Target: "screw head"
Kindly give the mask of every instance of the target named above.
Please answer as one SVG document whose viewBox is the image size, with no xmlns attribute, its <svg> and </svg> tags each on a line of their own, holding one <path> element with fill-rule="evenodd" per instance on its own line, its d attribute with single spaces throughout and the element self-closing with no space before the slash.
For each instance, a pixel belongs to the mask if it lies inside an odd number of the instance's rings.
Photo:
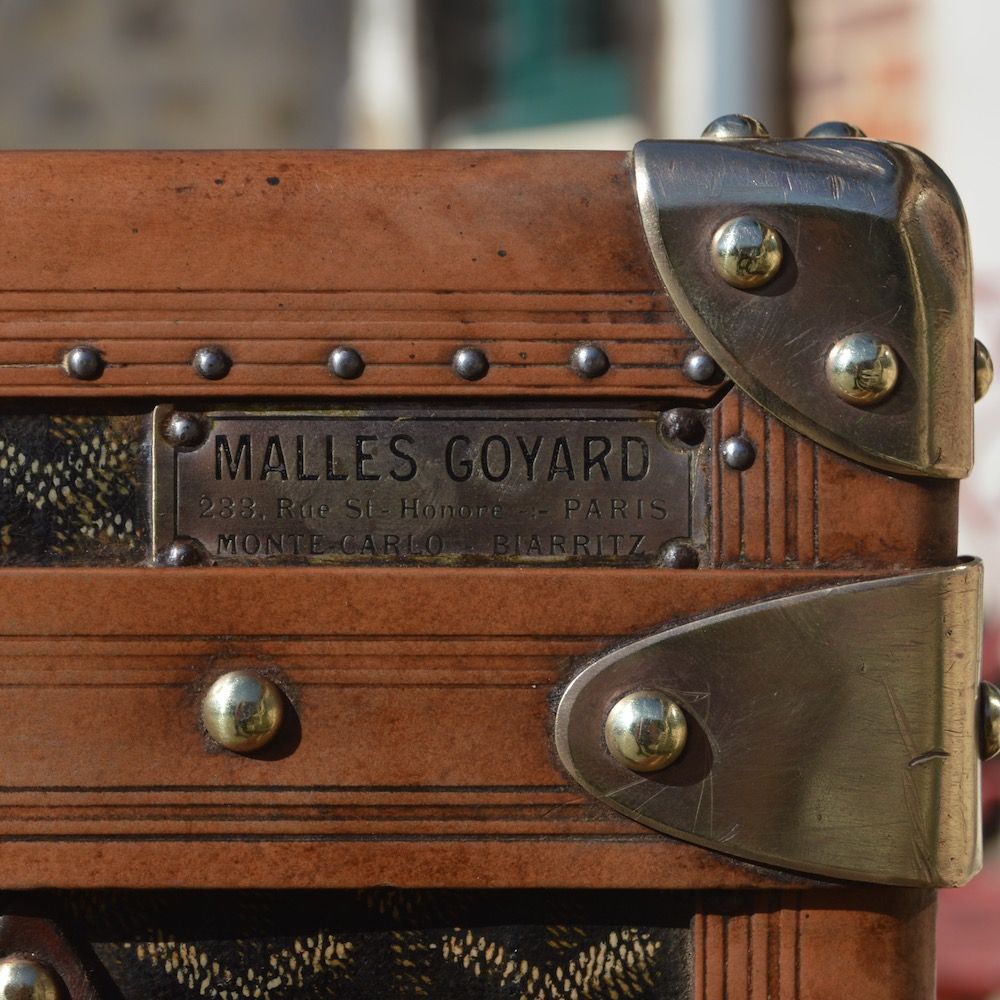
<svg viewBox="0 0 1000 1000">
<path fill-rule="evenodd" d="M 721 373 L 716 363 L 706 351 L 697 349 L 690 352 L 684 359 L 682 366 L 682 372 L 690 380 L 704 384 L 711 383 L 719 379 Z"/>
<path fill-rule="evenodd" d="M 687 726 L 684 714 L 678 705 L 665 695 L 655 690 L 642 690 L 626 695 L 613 706 L 605 721 L 605 739 L 612 756 L 631 770 L 642 772 L 651 772 L 663 769 L 679 757 L 685 746 L 687 735 Z"/>
<path fill-rule="evenodd" d="M 226 377 L 231 369 L 232 362 L 229 356 L 221 347 L 212 346 L 198 348 L 192 359 L 192 365 L 195 371 L 200 377 L 213 381 L 220 380 Z"/>
<path fill-rule="evenodd" d="M 756 457 L 755 447 L 751 441 L 742 436 L 735 436 L 726 440 L 722 445 L 721 451 L 724 463 L 730 468 L 739 471 L 746 470 L 752 466 Z"/>
<path fill-rule="evenodd" d="M 42 963 L 27 957 L 10 956 L 0 960 L 0 999 L 5 1000 L 58 1000 L 62 993 L 54 973 Z"/>
<path fill-rule="evenodd" d="M 819 124 L 810 129 L 806 134 L 806 138 L 865 138 L 865 133 L 855 125 L 842 121 L 828 121 Z"/>
<path fill-rule="evenodd" d="M 159 562 L 165 566 L 174 567 L 181 567 L 199 565 L 205 561 L 203 548 L 195 540 L 181 537 L 172 541 L 160 555 Z"/>
<path fill-rule="evenodd" d="M 726 114 L 715 119 L 702 131 L 702 138 L 720 140 L 755 138 L 769 138 L 769 133 L 766 127 L 758 120 L 748 115 L 742 114 Z"/>
<path fill-rule="evenodd" d="M 482 350 L 472 347 L 463 347 L 455 352 L 452 362 L 452 367 L 456 375 L 467 381 L 479 381 L 489 372 L 489 360 Z"/>
<path fill-rule="evenodd" d="M 246 753 L 260 748 L 272 740 L 280 729 L 284 713 L 282 693 L 272 681 L 252 671 L 236 670 L 224 674 L 215 680 L 204 696 L 201 709 L 202 719 L 209 736 L 221 746 L 235 752 Z"/>
<path fill-rule="evenodd" d="M 979 701 L 979 732 L 980 754 L 982 760 L 988 760 L 1000 753 L 1000 688 L 989 682 L 982 682 L 980 686 Z"/>
<path fill-rule="evenodd" d="M 675 569 L 696 569 L 699 564 L 699 555 L 696 549 L 686 542 L 675 540 L 668 543 L 663 549 L 661 560 L 665 567 Z"/>
<path fill-rule="evenodd" d="M 609 370 L 610 364 L 607 354 L 601 347 L 593 344 L 582 344 L 575 347 L 571 355 L 570 363 L 573 370 L 583 377 L 588 378 L 596 378 L 602 376 Z"/>
<path fill-rule="evenodd" d="M 897 383 L 899 367 L 895 352 L 886 344 L 877 338 L 863 334 L 853 334 L 839 340 L 829 352 L 826 364 L 827 381 L 839 397 L 856 406 L 869 406 L 880 402 L 890 395 Z"/>
<path fill-rule="evenodd" d="M 660 418 L 660 429 L 662 434 L 669 439 L 678 440 L 689 446 L 695 446 L 701 443 L 705 435 L 705 428 L 698 411 L 690 409 L 677 408 L 665 412 Z"/>
<path fill-rule="evenodd" d="M 711 246 L 713 264 L 718 274 L 732 286 L 746 290 L 757 288 L 772 281 L 780 269 L 783 256 L 782 239 L 775 229 L 751 217 L 743 216 L 731 220 L 720 227 L 714 234 Z"/>
<path fill-rule="evenodd" d="M 63 356 L 63 367 L 67 374 L 79 380 L 90 381 L 98 379 L 104 371 L 104 363 L 101 353 L 95 348 L 88 346 L 81 345 L 72 348 Z"/>
<path fill-rule="evenodd" d="M 977 339 L 974 346 L 974 399 L 978 402 L 990 389 L 993 379 L 994 372 L 993 363 L 989 351 L 982 342 Z"/>
<path fill-rule="evenodd" d="M 331 353 L 328 360 L 328 366 L 331 373 L 341 379 L 352 380 L 359 378 L 365 370 L 365 363 L 361 355 L 356 349 L 346 346 L 338 346 Z"/>
<path fill-rule="evenodd" d="M 168 416 L 162 427 L 162 436 L 166 442 L 176 448 L 194 448 L 204 443 L 208 431 L 204 420 L 195 414 L 179 411 L 175 411 Z"/>
</svg>

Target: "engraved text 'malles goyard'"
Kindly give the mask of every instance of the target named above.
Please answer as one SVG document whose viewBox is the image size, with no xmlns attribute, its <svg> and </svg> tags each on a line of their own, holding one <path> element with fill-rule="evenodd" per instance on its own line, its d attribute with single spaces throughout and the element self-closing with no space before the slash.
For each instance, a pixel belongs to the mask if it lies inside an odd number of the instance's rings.
<svg viewBox="0 0 1000 1000">
<path fill-rule="evenodd" d="M 549 563 L 656 565 L 665 544 L 678 539 L 698 545 L 702 493 L 699 475 L 691 475 L 701 452 L 664 439 L 657 430 L 658 413 L 651 411 L 448 411 L 222 412 L 193 415 L 198 429 L 186 444 L 174 447 L 163 430 L 171 412 L 161 406 L 154 416 L 154 519 L 157 550 L 178 538 L 194 538 L 210 561 L 478 564 Z"/>
</svg>

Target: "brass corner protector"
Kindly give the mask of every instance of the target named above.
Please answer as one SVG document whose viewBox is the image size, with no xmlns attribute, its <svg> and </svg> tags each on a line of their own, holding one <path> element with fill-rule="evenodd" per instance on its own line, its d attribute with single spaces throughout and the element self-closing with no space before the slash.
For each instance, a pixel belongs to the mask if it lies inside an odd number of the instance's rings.
<svg viewBox="0 0 1000 1000">
<path fill-rule="evenodd" d="M 975 385 L 970 252 L 965 216 L 952 184 L 928 158 L 909 147 L 849 137 L 784 140 L 753 138 L 730 141 L 643 141 L 634 149 L 634 179 L 646 238 L 662 282 L 695 336 L 738 386 L 775 416 L 818 443 L 855 460 L 895 473 L 950 478 L 967 476 L 972 464 L 972 410 Z"/>
</svg>

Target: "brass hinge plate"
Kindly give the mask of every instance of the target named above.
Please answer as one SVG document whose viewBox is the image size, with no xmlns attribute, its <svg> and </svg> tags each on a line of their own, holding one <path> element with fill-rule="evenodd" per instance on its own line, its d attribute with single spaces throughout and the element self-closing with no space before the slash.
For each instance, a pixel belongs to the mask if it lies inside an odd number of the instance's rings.
<svg viewBox="0 0 1000 1000">
<path fill-rule="evenodd" d="M 676 837 L 743 858 L 817 875 L 899 885 L 944 886 L 965 883 L 981 866 L 980 763 L 977 741 L 977 707 L 981 643 L 982 567 L 976 560 L 950 567 L 831 587 L 753 604 L 663 630 L 602 655 L 573 678 L 558 704 L 554 732 L 560 757 L 574 778 L 596 797 L 639 822 Z M 682 709 L 687 723 L 686 745 L 676 761 L 653 773 L 636 773 L 612 756 L 605 739 L 605 722 L 612 708 L 628 693 L 657 690 Z"/>
</svg>

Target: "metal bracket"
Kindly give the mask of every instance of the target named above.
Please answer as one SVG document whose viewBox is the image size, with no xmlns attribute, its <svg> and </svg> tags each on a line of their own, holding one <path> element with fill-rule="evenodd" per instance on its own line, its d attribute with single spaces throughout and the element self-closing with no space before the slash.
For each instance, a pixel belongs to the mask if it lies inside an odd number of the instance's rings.
<svg viewBox="0 0 1000 1000">
<path fill-rule="evenodd" d="M 826 588 L 761 602 L 665 629 L 605 654 L 575 676 L 560 699 L 555 720 L 556 747 L 566 768 L 591 794 L 646 826 L 738 857 L 817 875 L 901 885 L 946 886 L 965 883 L 981 867 L 980 766 L 977 728 L 981 640 L 982 568 L 977 560 L 951 567 Z M 682 710 L 687 733 L 682 750 L 652 772 L 608 750 L 622 698 L 636 692 L 657 692 Z"/>
<path fill-rule="evenodd" d="M 641 141 L 634 151 L 635 184 L 646 237 L 663 284 L 695 336 L 738 386 L 778 418 L 820 444 L 856 460 L 896 473 L 957 478 L 968 474 L 972 461 L 972 405 L 975 386 L 970 255 L 964 212 L 950 182 L 930 160 L 908 147 L 859 139 Z"/>
</svg>

